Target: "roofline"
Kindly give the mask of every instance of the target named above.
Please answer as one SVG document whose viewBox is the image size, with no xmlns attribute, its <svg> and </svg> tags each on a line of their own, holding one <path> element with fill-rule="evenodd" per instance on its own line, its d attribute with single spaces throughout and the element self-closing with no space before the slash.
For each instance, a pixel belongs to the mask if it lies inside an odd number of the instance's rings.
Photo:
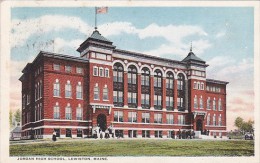
<svg viewBox="0 0 260 163">
<path fill-rule="evenodd" d="M 221 84 L 226 85 L 230 82 L 223 81 L 212 79 L 206 79 L 206 82 L 217 84 Z"/>
<path fill-rule="evenodd" d="M 179 64 L 184 65 L 186 66 L 187 64 L 181 61 L 174 60 L 160 57 L 152 56 L 147 54 L 135 52 L 124 50 L 118 49 L 114 49 L 114 51 L 125 53 L 132 55 L 134 55 L 142 57 L 150 58 L 158 60 L 161 60 L 165 62 L 165 61 L 170 62 L 178 63 Z"/>
</svg>

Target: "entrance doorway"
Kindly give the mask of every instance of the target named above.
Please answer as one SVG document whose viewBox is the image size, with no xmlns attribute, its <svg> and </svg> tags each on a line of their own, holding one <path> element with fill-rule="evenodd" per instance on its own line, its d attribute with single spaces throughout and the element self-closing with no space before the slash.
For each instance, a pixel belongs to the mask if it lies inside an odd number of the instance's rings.
<svg viewBox="0 0 260 163">
<path fill-rule="evenodd" d="M 105 131 L 107 127 L 107 124 L 106 115 L 102 114 L 99 114 L 97 117 L 97 123 L 102 131 Z"/>
<path fill-rule="evenodd" d="M 196 122 L 196 129 L 197 131 L 201 131 L 202 132 L 203 131 L 202 120 L 200 119 L 199 118 Z"/>
</svg>

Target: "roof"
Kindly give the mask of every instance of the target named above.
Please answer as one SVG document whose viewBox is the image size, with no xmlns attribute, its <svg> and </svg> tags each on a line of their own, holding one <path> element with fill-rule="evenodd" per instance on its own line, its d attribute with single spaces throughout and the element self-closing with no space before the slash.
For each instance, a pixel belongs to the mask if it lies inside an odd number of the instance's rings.
<svg viewBox="0 0 260 163">
<path fill-rule="evenodd" d="M 210 83 L 219 84 L 227 85 L 229 82 L 223 81 L 212 79 L 206 79 L 206 82 Z"/>
<path fill-rule="evenodd" d="M 204 61 L 198 57 L 191 51 L 190 51 L 187 57 L 182 60 L 184 62 L 195 61 L 203 63 L 205 63 L 205 61 Z"/>
<path fill-rule="evenodd" d="M 10 132 L 14 133 L 21 132 L 22 128 L 19 126 L 16 127 Z"/>
<path fill-rule="evenodd" d="M 88 38 L 90 38 L 101 41 L 107 42 L 111 42 L 112 43 L 111 41 L 101 35 L 98 30 L 94 30 L 96 31 L 93 31 L 92 35 Z"/>
</svg>

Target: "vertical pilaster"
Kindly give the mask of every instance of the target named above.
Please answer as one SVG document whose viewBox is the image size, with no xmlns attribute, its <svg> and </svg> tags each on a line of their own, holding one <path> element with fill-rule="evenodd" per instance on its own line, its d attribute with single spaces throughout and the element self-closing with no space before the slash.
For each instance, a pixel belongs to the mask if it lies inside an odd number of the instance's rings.
<svg viewBox="0 0 260 163">
<path fill-rule="evenodd" d="M 127 71 L 124 71 L 124 77 L 123 75 L 124 81 L 124 99 L 123 97 L 124 104 L 124 108 L 128 108 L 128 82 Z"/>
<path fill-rule="evenodd" d="M 140 109 L 141 109 L 141 75 L 142 74 L 138 73 L 137 78 L 137 108 Z"/>
<path fill-rule="evenodd" d="M 167 78 L 163 77 L 162 84 L 162 109 L 165 110 L 166 110 L 166 79 Z"/>
<path fill-rule="evenodd" d="M 151 75 L 150 78 L 150 109 L 153 110 L 154 110 L 154 76 Z"/>
<path fill-rule="evenodd" d="M 177 107 L 177 95 L 178 97 L 177 88 L 177 79 L 175 79 L 174 82 L 174 109 L 178 110 Z"/>
<path fill-rule="evenodd" d="M 185 102 L 184 100 L 185 104 L 185 112 L 188 112 L 188 99 L 189 101 L 188 96 L 188 80 L 185 80 Z"/>
</svg>

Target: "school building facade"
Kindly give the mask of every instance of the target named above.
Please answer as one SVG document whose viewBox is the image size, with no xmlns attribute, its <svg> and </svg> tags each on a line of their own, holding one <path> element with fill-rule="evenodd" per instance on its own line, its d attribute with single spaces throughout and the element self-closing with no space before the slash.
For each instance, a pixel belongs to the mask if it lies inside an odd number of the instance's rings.
<svg viewBox="0 0 260 163">
<path fill-rule="evenodd" d="M 40 138 L 50 138 L 54 130 L 57 132 L 57 136 L 62 138 L 69 137 L 76 137 L 83 138 L 92 136 L 93 130 L 97 125 L 103 130 L 112 125 L 116 133 L 128 138 L 172 138 L 178 131 L 189 130 L 200 131 L 209 130 L 211 135 L 222 136 L 226 136 L 226 86 L 228 82 L 210 79 L 206 79 L 206 70 L 207 66 L 206 62 L 196 56 L 191 49 L 187 56 L 181 61 L 173 60 L 117 49 L 112 42 L 101 35 L 96 29 L 77 49 L 81 56 L 77 57 L 41 51 L 37 56 L 32 63 L 28 63 L 22 71 L 23 75 L 19 79 L 22 84 L 22 138 L 27 139 L 31 137 Z"/>
</svg>

